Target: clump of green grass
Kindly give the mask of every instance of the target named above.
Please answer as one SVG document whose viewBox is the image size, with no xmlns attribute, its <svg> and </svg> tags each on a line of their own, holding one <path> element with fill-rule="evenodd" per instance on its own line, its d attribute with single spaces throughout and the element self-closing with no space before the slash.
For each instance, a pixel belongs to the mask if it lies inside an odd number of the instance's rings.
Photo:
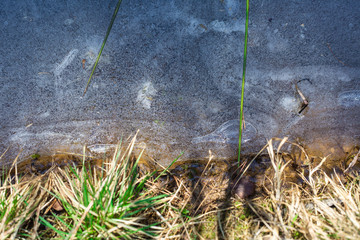
<svg viewBox="0 0 360 240">
<path fill-rule="evenodd" d="M 141 154 L 134 162 L 131 154 L 135 143 L 135 137 L 129 146 L 123 154 L 120 147 L 116 151 L 112 160 L 105 162 L 101 168 L 94 167 L 86 169 L 85 157 L 82 168 L 69 167 L 64 169 L 58 169 L 57 173 L 53 175 L 53 196 L 57 198 L 62 205 L 66 213 L 58 215 L 54 214 L 52 219 L 57 224 L 52 224 L 44 217 L 40 217 L 43 224 L 57 233 L 57 237 L 67 239 L 82 238 L 86 239 L 95 238 L 122 238 L 126 239 L 141 238 L 151 238 L 156 236 L 163 230 L 161 225 L 162 220 L 156 215 L 160 209 L 164 211 L 167 203 L 170 199 L 168 194 L 161 193 L 154 194 L 154 191 L 145 187 L 151 175 L 139 177 L 137 167 Z"/>
<path fill-rule="evenodd" d="M 22 177 L 18 176 L 16 160 L 8 173 L 2 175 L 0 191 L 0 239 L 15 238 L 39 238 L 82 239 L 117 238 L 125 239 L 144 238 L 155 238 L 164 232 L 168 226 L 169 214 L 173 216 L 181 213 L 176 207 L 169 204 L 174 197 L 171 192 L 159 187 L 159 179 L 168 168 L 164 169 L 160 174 L 156 172 L 139 175 L 138 163 L 141 155 L 135 159 L 132 153 L 135 142 L 135 136 L 125 150 L 120 144 L 111 159 L 106 159 L 101 166 L 91 165 L 84 152 L 82 166 L 53 167 L 44 174 L 38 176 L 27 173 Z"/>
</svg>

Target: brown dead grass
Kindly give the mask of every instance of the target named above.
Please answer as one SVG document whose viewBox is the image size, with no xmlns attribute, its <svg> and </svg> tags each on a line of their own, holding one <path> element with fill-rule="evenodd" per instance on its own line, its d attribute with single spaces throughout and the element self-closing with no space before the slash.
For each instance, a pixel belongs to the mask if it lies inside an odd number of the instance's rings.
<svg viewBox="0 0 360 240">
<path fill-rule="evenodd" d="M 321 166 L 326 162 L 326 157 L 316 166 L 309 165 L 306 173 L 297 173 L 303 180 L 303 185 L 292 184 L 289 188 L 289 184 L 284 181 L 285 177 L 284 170 L 291 160 L 287 160 L 287 153 L 282 153 L 281 149 L 288 139 L 277 141 L 270 140 L 267 146 L 267 150 L 270 158 L 273 171 L 269 179 L 270 185 L 264 186 L 266 194 L 245 200 L 232 198 L 232 207 L 218 211 L 228 211 L 228 217 L 222 222 L 217 221 L 216 215 L 206 218 L 213 221 L 212 228 L 204 227 L 205 231 L 200 238 L 205 239 L 317 239 L 360 239 L 360 177 L 354 174 L 341 177 L 335 172 L 331 177 L 322 170 Z"/>
<path fill-rule="evenodd" d="M 286 174 L 285 170 L 292 160 L 287 157 L 288 153 L 282 152 L 282 147 L 288 143 L 287 139 L 278 140 L 272 139 L 265 147 L 271 163 L 271 174 L 266 176 L 269 183 L 263 186 L 264 192 L 248 199 L 239 199 L 230 193 L 227 195 L 228 199 L 221 199 L 228 204 L 206 201 L 215 194 L 209 190 L 209 186 L 199 181 L 208 171 L 213 160 L 210 153 L 209 160 L 197 181 L 191 185 L 184 179 L 174 176 L 170 173 L 154 183 L 150 180 L 146 182 L 147 194 L 168 194 L 167 203 L 159 207 L 149 207 L 148 219 L 142 219 L 141 224 L 153 222 L 155 218 L 158 223 L 156 239 L 360 239 L 360 177 L 356 174 L 345 174 L 341 177 L 335 172 L 330 176 L 322 170 L 322 165 L 326 162 L 326 158 L 316 165 L 308 164 L 306 171 L 296 173 L 303 180 L 301 185 L 286 182 Z M 45 174 L 37 176 L 28 174 L 19 177 L 15 161 L 10 171 L 16 174 L 3 174 L 0 189 L 0 239 L 14 239 L 18 238 L 35 239 L 44 239 L 57 236 L 49 229 L 44 227 L 39 221 L 39 217 L 50 213 L 59 214 L 63 209 L 51 193 L 55 189 L 68 192 L 67 197 L 71 196 L 71 188 L 64 177 L 64 170 L 56 166 L 57 170 L 49 169 Z M 197 196 L 202 194 L 206 196 L 199 200 Z M 54 184 L 62 180 L 64 185 Z"/>
</svg>

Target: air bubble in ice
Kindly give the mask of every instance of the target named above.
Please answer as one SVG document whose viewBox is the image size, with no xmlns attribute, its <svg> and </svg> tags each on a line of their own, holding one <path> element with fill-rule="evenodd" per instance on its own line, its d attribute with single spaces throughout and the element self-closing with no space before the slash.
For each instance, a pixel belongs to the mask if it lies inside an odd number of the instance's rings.
<svg viewBox="0 0 360 240">
<path fill-rule="evenodd" d="M 106 153 L 106 152 L 114 150 L 116 148 L 116 144 L 93 144 L 95 145 L 91 145 L 87 147 L 90 152 L 93 153 L 98 154 L 102 153 Z"/>
<path fill-rule="evenodd" d="M 193 138 L 192 141 L 194 144 L 206 142 L 211 142 L 227 144 L 237 144 L 238 142 L 239 130 L 239 120 L 234 119 L 236 120 L 231 120 L 224 123 L 213 132 L 207 135 L 199 137 Z M 249 141 L 254 139 L 256 137 L 257 131 L 255 127 L 250 123 L 246 122 L 245 126 L 247 126 L 243 129 L 242 138 L 242 142 L 245 143 Z"/>
<path fill-rule="evenodd" d="M 349 107 L 360 106 L 360 90 L 352 90 L 354 91 L 350 91 L 342 92 L 338 97 L 338 101 L 339 105 L 346 107 Z"/>
</svg>

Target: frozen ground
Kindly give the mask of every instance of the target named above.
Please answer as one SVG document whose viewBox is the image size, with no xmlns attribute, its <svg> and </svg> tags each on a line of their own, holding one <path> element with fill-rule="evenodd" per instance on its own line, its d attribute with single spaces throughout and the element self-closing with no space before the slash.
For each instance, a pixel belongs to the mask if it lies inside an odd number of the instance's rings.
<svg viewBox="0 0 360 240">
<path fill-rule="evenodd" d="M 23 148 L 23 157 L 36 151 L 50 153 L 56 149 L 78 151 L 87 143 L 91 149 L 103 149 L 100 144 L 112 144 L 140 129 L 139 142 L 146 146 L 148 155 L 165 163 L 170 161 L 184 150 L 184 158 L 205 158 L 210 148 L 217 158 L 236 157 L 236 137 L 238 124 L 244 29 L 245 2 L 224 0 L 202 1 L 155 1 L 123 0 L 121 7 L 94 77 L 86 96 L 81 97 L 110 20 L 116 0 L 104 1 L 67 0 L 61 1 L 39 0 L 17 1 L 3 0 L 0 12 L 0 122 L 1 153 L 10 146 L 9 156 Z M 360 56 L 359 52 L 360 26 L 360 1 L 265 1 L 251 1 L 250 12 L 247 79 L 245 94 L 245 120 L 249 126 L 245 132 L 244 152 L 257 152 L 270 137 L 290 136 L 295 141 L 309 147 L 313 153 L 338 155 L 346 152 L 348 148 L 360 144 Z M 310 104 L 299 114 L 303 102 L 299 90 Z"/>
</svg>

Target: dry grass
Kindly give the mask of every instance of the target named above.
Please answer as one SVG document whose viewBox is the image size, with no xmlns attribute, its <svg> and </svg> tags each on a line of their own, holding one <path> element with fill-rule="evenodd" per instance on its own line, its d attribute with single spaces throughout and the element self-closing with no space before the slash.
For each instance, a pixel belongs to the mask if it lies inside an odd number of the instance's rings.
<svg viewBox="0 0 360 240">
<path fill-rule="evenodd" d="M 357 176 L 347 176 L 345 181 L 335 172 L 332 178 L 320 169 L 326 160 L 326 157 L 316 166 L 309 165 L 307 173 L 298 173 L 303 180 L 303 184 L 301 186 L 294 184 L 290 187 L 286 186 L 284 170 L 291 160 L 285 161 L 287 154 L 281 152 L 281 148 L 288 140 L 284 139 L 279 143 L 274 144 L 272 140 L 269 141 L 267 148 L 273 170 L 272 178 L 268 179 L 271 183 L 269 188 L 264 187 L 266 194 L 256 197 L 252 199 L 244 200 L 233 199 L 233 207 L 226 210 L 230 212 L 228 218 L 222 223 L 225 230 L 225 235 L 217 234 L 216 238 L 237 239 L 360 239 L 360 178 Z M 276 151 L 274 145 L 278 145 Z"/>
<path fill-rule="evenodd" d="M 209 204 L 207 200 L 213 194 L 202 180 L 213 161 L 210 154 L 209 160 L 196 182 L 191 183 L 170 173 L 155 178 L 156 174 L 152 173 L 143 175 L 139 174 L 137 163 L 138 159 L 134 159 L 131 154 L 135 141 L 135 137 L 124 152 L 117 151 L 111 159 L 107 159 L 102 166 L 84 167 L 88 159 L 84 157 L 82 167 L 54 168 L 39 176 L 26 174 L 21 177 L 17 172 L 16 159 L 9 172 L 2 175 L 0 190 L 0 239 L 41 239 L 58 238 L 73 239 L 77 238 L 172 239 L 360 239 L 360 178 L 355 175 L 345 175 L 341 177 L 335 173 L 330 177 L 321 168 L 326 161 L 326 157 L 316 165 L 308 165 L 306 170 L 297 173 L 303 181 L 301 185 L 288 183 L 285 169 L 292 163 L 287 154 L 280 149 L 289 144 L 287 139 L 277 140 L 270 140 L 266 147 L 272 174 L 267 175 L 267 183 L 263 187 L 263 192 L 249 199 L 237 199 L 230 193 L 222 200 L 229 203 Z M 206 197 L 199 200 L 201 193 Z"/>
<path fill-rule="evenodd" d="M 139 158 L 135 159 L 132 154 L 136 135 L 124 152 L 120 144 L 113 157 L 104 161 L 102 166 L 87 164 L 88 159 L 84 151 L 82 166 L 68 166 L 64 168 L 54 166 L 44 174 L 37 176 L 32 172 L 20 177 L 17 171 L 17 158 L 11 168 L 3 174 L 0 189 L 0 239 L 15 239 L 19 238 L 44 239 L 54 238 L 59 239 L 92 239 L 97 238 L 146 239 L 153 238 L 166 233 L 169 226 L 169 216 L 175 216 L 180 214 L 176 207 L 171 206 L 171 202 L 175 200 L 177 195 L 161 188 L 159 177 L 165 172 L 140 175 L 138 169 Z"/>
<path fill-rule="evenodd" d="M 16 158 L 9 171 L 1 176 L 0 197 L 0 213 L 1 211 L 0 220 L 0 239 L 14 239 L 20 236 L 28 237 L 33 239 L 36 237 L 39 226 L 39 217 L 42 206 L 46 206 L 46 197 L 47 193 L 45 189 L 50 188 L 49 183 L 43 176 L 39 177 L 31 177 L 28 175 L 21 176 L 17 174 L 17 158 Z M 15 175 L 10 174 L 14 169 Z"/>
</svg>

